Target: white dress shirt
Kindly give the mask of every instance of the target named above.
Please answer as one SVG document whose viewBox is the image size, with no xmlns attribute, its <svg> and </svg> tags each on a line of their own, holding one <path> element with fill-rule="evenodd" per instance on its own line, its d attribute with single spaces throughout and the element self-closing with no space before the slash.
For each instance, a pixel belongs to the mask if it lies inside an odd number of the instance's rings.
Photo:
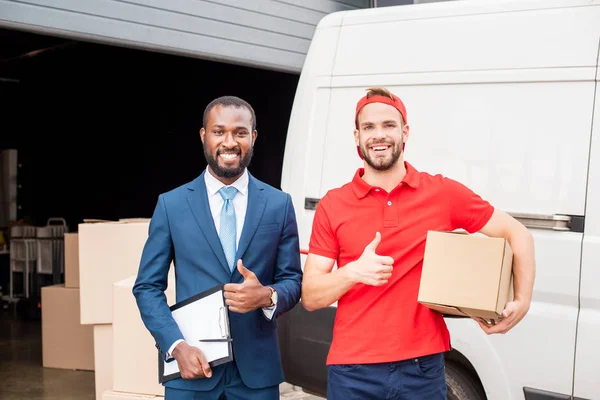
<svg viewBox="0 0 600 400">
<path fill-rule="evenodd" d="M 233 203 L 235 211 L 236 223 L 236 250 L 239 246 L 239 243 L 244 223 L 247 208 L 248 198 L 248 187 L 249 179 L 247 169 L 235 182 L 228 186 L 235 187 L 238 191 L 233 199 Z M 220 237 L 220 219 L 221 211 L 224 201 L 219 192 L 220 189 L 227 186 L 212 175 L 207 169 L 205 172 L 205 181 L 210 209 L 216 229 Z"/>
<path fill-rule="evenodd" d="M 248 188 L 249 178 L 247 170 L 234 182 L 230 185 L 225 185 L 211 174 L 207 168 L 204 175 L 210 209 L 217 233 L 220 235 L 220 219 L 221 211 L 224 201 L 219 191 L 222 187 L 227 186 L 235 187 L 238 191 L 233 199 L 233 203 L 235 211 L 236 221 L 236 250 L 239 246 L 239 243 L 246 215 L 248 200 Z M 265 307 L 262 309 L 264 314 L 267 319 L 271 320 L 276 307 Z M 176 345 L 183 340 L 179 339 L 169 348 L 167 358 L 170 358 Z M 236 269 L 237 267 L 237 259 L 236 261 Z"/>
</svg>

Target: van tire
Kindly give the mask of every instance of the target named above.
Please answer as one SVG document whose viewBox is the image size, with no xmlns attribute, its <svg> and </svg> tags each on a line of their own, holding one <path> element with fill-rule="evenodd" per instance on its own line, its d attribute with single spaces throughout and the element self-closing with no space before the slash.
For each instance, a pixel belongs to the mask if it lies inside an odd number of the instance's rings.
<svg viewBox="0 0 600 400">
<path fill-rule="evenodd" d="M 446 370 L 447 400 L 486 400 L 487 398 L 484 390 L 477 378 L 472 376 L 457 364 L 452 362 L 446 362 Z"/>
</svg>

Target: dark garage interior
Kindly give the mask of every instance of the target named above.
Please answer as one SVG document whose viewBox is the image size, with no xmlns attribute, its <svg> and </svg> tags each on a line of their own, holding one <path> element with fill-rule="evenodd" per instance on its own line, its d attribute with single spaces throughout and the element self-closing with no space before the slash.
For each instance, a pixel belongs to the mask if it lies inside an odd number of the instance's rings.
<svg viewBox="0 0 600 400">
<path fill-rule="evenodd" d="M 64 39 L 11 30 L 0 30 L 0 86 L 3 115 L 0 138 L 0 149 L 18 149 L 19 168 L 18 218 L 36 225 L 45 224 L 49 217 L 64 217 L 72 232 L 83 218 L 113 219 L 135 217 L 150 217 L 159 193 L 183 184 L 198 175 L 206 167 L 199 135 L 204 107 L 213 99 L 222 95 L 236 95 L 248 101 L 255 109 L 259 134 L 250 171 L 255 177 L 279 188 L 287 127 L 298 79 L 298 75 L 127 48 Z"/>
</svg>

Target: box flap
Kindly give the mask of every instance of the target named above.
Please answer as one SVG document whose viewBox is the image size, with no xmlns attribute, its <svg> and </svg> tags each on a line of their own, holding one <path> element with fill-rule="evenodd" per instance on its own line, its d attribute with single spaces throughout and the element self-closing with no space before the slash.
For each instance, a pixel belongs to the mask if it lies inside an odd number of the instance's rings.
<svg viewBox="0 0 600 400">
<path fill-rule="evenodd" d="M 117 222 L 126 223 L 144 222 L 148 222 L 152 219 L 148 218 L 143 218 L 139 217 L 141 218 L 122 218 Z"/>
<path fill-rule="evenodd" d="M 93 219 L 83 219 L 83 223 L 86 224 L 122 224 L 133 223 L 148 222 L 152 219 L 148 218 L 120 218 L 122 219 L 115 220 Z"/>
<path fill-rule="evenodd" d="M 486 310 L 473 309 L 465 308 L 461 308 L 461 311 L 472 317 L 477 317 L 482 318 L 492 323 L 496 323 L 502 319 L 500 314 L 495 313 L 497 312 Z"/>
<path fill-rule="evenodd" d="M 453 316 L 466 318 L 470 318 L 477 317 L 482 318 L 492 323 L 496 323 L 501 319 L 501 315 L 494 312 L 495 311 L 482 310 L 467 308 L 457 307 L 439 304 L 423 302 L 418 302 L 435 311 L 439 312 L 445 316 Z"/>
<path fill-rule="evenodd" d="M 442 305 L 438 304 L 434 304 L 430 303 L 420 302 L 422 304 L 433 310 L 437 311 L 444 315 L 449 315 L 463 317 L 469 317 L 469 316 L 456 307 Z"/>
</svg>

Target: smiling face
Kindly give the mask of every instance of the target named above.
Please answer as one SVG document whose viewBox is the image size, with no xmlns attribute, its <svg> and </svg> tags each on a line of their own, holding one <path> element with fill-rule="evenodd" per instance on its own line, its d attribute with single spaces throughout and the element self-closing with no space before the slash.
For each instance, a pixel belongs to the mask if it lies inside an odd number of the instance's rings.
<svg viewBox="0 0 600 400">
<path fill-rule="evenodd" d="M 379 171 L 385 171 L 395 166 L 401 156 L 403 145 L 408 136 L 409 127 L 403 123 L 400 112 L 392 106 L 382 103 L 370 103 L 362 108 L 358 116 L 358 128 L 354 133 L 356 143 L 362 156 L 367 164 L 372 168 Z"/>
<path fill-rule="evenodd" d="M 219 104 L 213 107 L 208 114 L 205 127 L 200 130 L 201 139 L 203 143 L 204 151 L 210 173 L 225 184 L 231 184 L 241 175 L 250 163 L 253 152 L 253 146 L 258 132 L 252 130 L 253 124 L 251 113 L 247 107 L 225 106 Z"/>
</svg>

